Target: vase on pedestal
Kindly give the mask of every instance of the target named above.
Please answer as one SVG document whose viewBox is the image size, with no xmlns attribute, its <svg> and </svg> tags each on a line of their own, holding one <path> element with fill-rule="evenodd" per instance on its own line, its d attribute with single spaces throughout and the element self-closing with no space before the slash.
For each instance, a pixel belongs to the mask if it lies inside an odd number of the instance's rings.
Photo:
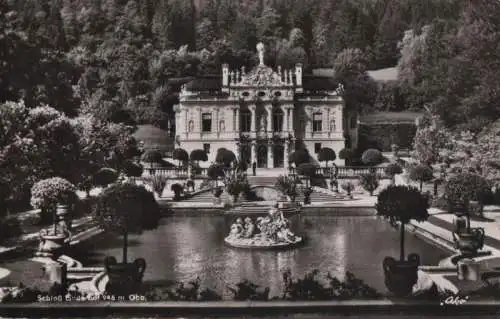
<svg viewBox="0 0 500 319">
<path fill-rule="evenodd" d="M 407 260 L 397 260 L 391 257 L 386 257 L 383 262 L 383 267 L 385 278 L 385 286 L 396 296 L 401 297 L 405 297 L 411 294 L 414 286 L 418 279 L 418 268 L 420 264 L 420 257 L 416 254 L 409 254 Z"/>
<path fill-rule="evenodd" d="M 117 260 L 113 257 L 107 257 L 104 262 L 106 274 L 108 275 L 108 282 L 105 289 L 106 293 L 117 296 L 128 296 L 139 292 L 143 277 L 144 272 L 146 268 L 146 262 L 144 259 L 140 258 L 131 263 L 117 263 Z"/>
</svg>

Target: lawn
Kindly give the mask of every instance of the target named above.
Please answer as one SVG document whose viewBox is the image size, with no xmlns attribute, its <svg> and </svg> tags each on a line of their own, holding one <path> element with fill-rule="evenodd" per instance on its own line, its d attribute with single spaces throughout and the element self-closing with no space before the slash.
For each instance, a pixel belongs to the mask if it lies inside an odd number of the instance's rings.
<svg viewBox="0 0 500 319">
<path fill-rule="evenodd" d="M 144 142 L 144 147 L 147 149 L 151 149 L 155 148 L 166 152 L 174 149 L 174 139 L 169 136 L 168 131 L 158 128 L 152 125 L 139 125 L 137 131 L 133 134 L 136 139 Z"/>
</svg>

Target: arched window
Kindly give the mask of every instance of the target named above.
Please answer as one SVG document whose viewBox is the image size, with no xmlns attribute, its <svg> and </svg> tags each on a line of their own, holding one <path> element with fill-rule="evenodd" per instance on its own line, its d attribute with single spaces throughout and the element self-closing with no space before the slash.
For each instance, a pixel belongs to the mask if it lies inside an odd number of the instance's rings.
<svg viewBox="0 0 500 319">
<path fill-rule="evenodd" d="M 322 130 L 322 113 L 317 112 L 319 113 L 313 113 L 313 132 L 321 132 Z"/>
<path fill-rule="evenodd" d="M 243 132 L 250 132 L 251 128 L 251 114 L 250 110 L 246 109 L 242 109 L 240 113 L 240 131 Z"/>
<path fill-rule="evenodd" d="M 273 131 L 275 132 L 279 132 L 283 131 L 283 118 L 284 114 L 280 107 L 273 111 Z"/>
</svg>

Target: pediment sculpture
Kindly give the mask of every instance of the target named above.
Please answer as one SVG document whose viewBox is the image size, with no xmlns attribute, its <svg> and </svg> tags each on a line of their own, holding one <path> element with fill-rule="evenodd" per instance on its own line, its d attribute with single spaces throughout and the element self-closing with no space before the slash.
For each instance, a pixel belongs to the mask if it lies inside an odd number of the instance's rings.
<svg viewBox="0 0 500 319">
<path fill-rule="evenodd" d="M 247 86 L 255 86 L 259 87 L 268 86 L 278 86 L 282 85 L 281 77 L 269 67 L 265 66 L 258 66 L 248 74 L 242 77 L 242 80 L 236 85 Z"/>
</svg>

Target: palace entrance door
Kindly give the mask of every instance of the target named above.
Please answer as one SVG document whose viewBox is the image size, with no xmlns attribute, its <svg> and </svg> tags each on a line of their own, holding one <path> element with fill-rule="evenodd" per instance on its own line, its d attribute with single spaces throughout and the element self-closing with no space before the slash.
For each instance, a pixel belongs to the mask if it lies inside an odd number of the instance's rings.
<svg viewBox="0 0 500 319">
<path fill-rule="evenodd" d="M 261 145 L 263 144 L 257 146 L 257 167 L 260 168 L 267 168 L 268 147 L 267 145 Z"/>
<path fill-rule="evenodd" d="M 274 168 L 283 168 L 284 166 L 284 146 L 279 144 L 277 144 L 273 146 L 273 160 Z"/>
</svg>

